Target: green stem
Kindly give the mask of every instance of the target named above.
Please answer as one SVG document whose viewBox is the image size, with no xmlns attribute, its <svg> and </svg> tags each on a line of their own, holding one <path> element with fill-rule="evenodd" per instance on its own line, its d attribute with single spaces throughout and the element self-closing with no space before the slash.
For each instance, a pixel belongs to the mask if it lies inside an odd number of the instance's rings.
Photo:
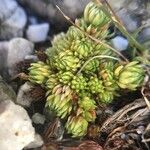
<svg viewBox="0 0 150 150">
<path fill-rule="evenodd" d="M 86 61 L 77 73 L 78 74 L 82 73 L 81 72 L 89 62 L 95 59 L 99 58 L 104 59 L 104 58 L 111 59 L 115 60 L 120 61 L 120 59 L 110 56 L 104 55 L 99 55 L 95 56 Z"/>
</svg>

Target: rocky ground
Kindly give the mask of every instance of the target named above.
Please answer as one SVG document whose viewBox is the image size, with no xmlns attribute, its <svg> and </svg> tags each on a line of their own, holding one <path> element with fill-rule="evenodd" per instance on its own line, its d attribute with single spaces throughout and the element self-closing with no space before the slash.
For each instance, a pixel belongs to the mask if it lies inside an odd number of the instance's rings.
<svg viewBox="0 0 150 150">
<path fill-rule="evenodd" d="M 53 142 L 49 143 L 49 138 L 57 140 L 55 141 L 60 141 L 64 132 L 61 122 L 57 118 L 54 125 L 48 124 L 53 120 L 54 122 L 54 116 L 46 111 L 44 108 L 44 98 L 45 90 L 39 87 L 35 87 L 30 83 L 17 78 L 17 73 L 26 72 L 30 62 L 34 62 L 40 59 L 45 59 L 42 56 L 42 52 L 51 45 L 50 41 L 56 33 L 66 30 L 69 25 L 65 19 L 60 13 L 55 6 L 57 4 L 71 19 L 75 19 L 76 17 L 80 16 L 85 5 L 90 0 L 80 0 L 76 1 L 64 0 L 21 0 L 0 0 L 0 127 L 1 125 L 0 134 L 0 150 L 39 149 L 47 150 L 56 149 L 58 145 Z M 150 37 L 150 2 L 147 0 L 124 0 L 120 1 L 116 0 L 109 0 L 110 4 L 123 23 L 131 34 L 137 33 L 137 39 L 144 44 L 149 45 Z M 128 41 L 118 30 L 111 40 L 112 45 L 119 51 L 127 50 L 128 46 Z M 102 150 L 102 147 L 94 142 L 88 141 L 79 145 L 79 147 L 75 149 L 88 149 L 87 145 L 91 144 L 97 150 Z M 78 145 L 81 142 L 73 142 L 67 139 L 63 144 L 69 147 L 73 145 L 70 144 Z M 109 110 L 105 110 L 105 115 L 108 116 L 112 115 L 113 111 Z M 136 92 L 135 98 L 139 97 Z M 149 112 L 145 114 L 149 117 Z M 66 147 L 61 149 L 67 149 Z M 47 128 L 52 130 L 47 130 Z M 139 132 L 141 132 L 142 128 Z"/>
</svg>

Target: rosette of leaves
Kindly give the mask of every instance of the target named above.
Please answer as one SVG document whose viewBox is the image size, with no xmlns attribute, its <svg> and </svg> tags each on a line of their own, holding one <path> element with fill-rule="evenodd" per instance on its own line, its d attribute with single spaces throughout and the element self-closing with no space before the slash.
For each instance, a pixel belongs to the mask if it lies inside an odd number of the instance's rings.
<svg viewBox="0 0 150 150">
<path fill-rule="evenodd" d="M 54 38 L 52 42 L 52 47 L 46 50 L 47 59 L 46 63 L 42 62 L 33 63 L 29 69 L 29 80 L 34 83 L 39 84 L 46 88 L 47 92 L 46 95 L 46 107 L 56 113 L 56 115 L 62 119 L 67 120 L 66 125 L 66 131 L 74 137 L 82 137 L 87 134 L 88 122 L 94 122 L 96 117 L 96 106 L 101 102 L 106 104 L 110 103 L 117 94 L 118 91 L 125 89 L 134 90 L 142 85 L 144 77 L 144 72 L 141 66 L 138 62 L 133 62 L 122 64 L 111 59 L 107 60 L 105 56 L 105 60 L 103 57 L 104 55 L 112 58 L 113 56 L 117 57 L 114 52 L 107 47 L 101 44 L 97 43 L 85 35 L 84 32 L 85 32 L 94 37 L 102 40 L 106 44 L 110 44 L 106 39 L 108 33 L 108 29 L 110 21 L 109 17 L 104 13 L 100 6 L 91 1 L 85 8 L 83 17 L 75 21 L 75 24 L 81 28 L 81 30 L 75 26 L 71 26 L 68 30 L 66 34 L 62 33 Z M 101 56 L 100 58 L 96 56 Z"/>
</svg>

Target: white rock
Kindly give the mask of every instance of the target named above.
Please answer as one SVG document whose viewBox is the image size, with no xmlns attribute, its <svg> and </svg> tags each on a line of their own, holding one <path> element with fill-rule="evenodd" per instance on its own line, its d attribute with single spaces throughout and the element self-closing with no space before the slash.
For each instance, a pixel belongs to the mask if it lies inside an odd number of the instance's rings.
<svg viewBox="0 0 150 150">
<path fill-rule="evenodd" d="M 21 106 L 14 104 L 11 100 L 7 100 L 0 103 L 0 142 L 0 149 L 3 150 L 21 150 L 30 143 L 35 140 L 35 130 L 32 125 L 31 121 L 25 109 L 24 110 Z"/>
<path fill-rule="evenodd" d="M 26 56 L 33 53 L 34 45 L 34 44 L 27 40 L 22 38 L 16 38 L 12 39 L 9 43 L 8 48 L 7 65 L 8 69 L 9 67 L 9 71 L 10 75 L 13 75 L 14 70 L 12 69 L 14 69 L 13 66 L 20 61 L 23 61 L 25 57 Z"/>
<path fill-rule="evenodd" d="M 9 0 L 8 0 L 8 2 L 6 2 L 6 0 L 0 0 L 0 10 L 2 6 L 3 9 L 2 10 L 5 8 L 6 10 L 3 12 L 1 17 L 0 18 L 2 17 L 4 19 L 0 22 L 2 22 L 0 25 L 1 30 L 0 35 L 0 39 L 10 39 L 14 37 L 22 37 L 23 35 L 23 30 L 27 22 L 27 16 L 24 10 L 18 5 L 17 5 L 16 1 L 10 0 Z M 12 3 L 12 6 L 9 6 L 11 5 Z M 9 3 L 9 2 L 10 1 L 10 4 Z"/>
<path fill-rule="evenodd" d="M 42 137 L 38 134 L 35 135 L 35 140 L 32 142 L 26 147 L 24 148 L 27 149 L 36 148 L 41 147 L 44 143 Z"/>
<path fill-rule="evenodd" d="M 31 97 L 30 92 L 32 90 L 33 86 L 31 83 L 27 82 L 21 86 L 18 92 L 17 97 L 16 103 L 24 107 L 30 107 L 30 106 L 32 102 L 33 101 L 35 100 Z"/>
<path fill-rule="evenodd" d="M 128 42 L 127 39 L 124 38 L 120 36 L 118 36 L 114 38 L 111 40 L 111 42 L 114 48 L 120 51 L 125 50 L 126 50 L 128 46 Z"/>
<path fill-rule="evenodd" d="M 48 23 L 44 23 L 42 24 L 30 25 L 27 30 L 26 33 L 27 39 L 33 42 L 42 42 L 46 40 L 48 34 L 49 28 L 49 24 Z"/>
<path fill-rule="evenodd" d="M 32 117 L 32 121 L 36 124 L 44 124 L 45 120 L 45 116 L 41 114 L 37 113 L 35 113 Z"/>
</svg>

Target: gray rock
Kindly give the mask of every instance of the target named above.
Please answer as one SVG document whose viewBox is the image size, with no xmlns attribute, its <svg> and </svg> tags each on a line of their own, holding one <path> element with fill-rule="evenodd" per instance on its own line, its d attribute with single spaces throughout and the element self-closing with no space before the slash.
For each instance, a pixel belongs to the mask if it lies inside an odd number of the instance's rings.
<svg viewBox="0 0 150 150">
<path fill-rule="evenodd" d="M 122 9 L 116 13 L 120 16 L 119 17 L 122 21 L 125 26 L 129 32 L 133 32 L 140 27 L 140 22 L 138 18 L 133 14 L 127 11 L 128 10 L 124 8 Z"/>
<path fill-rule="evenodd" d="M 30 16 L 28 17 L 29 23 L 29 24 L 36 25 L 34 24 L 38 24 L 38 22 L 37 18 L 34 17 L 34 16 Z"/>
<path fill-rule="evenodd" d="M 26 147 L 24 148 L 27 149 L 36 148 L 41 147 L 44 143 L 42 137 L 38 134 L 35 135 L 35 140 L 32 142 Z"/>
<path fill-rule="evenodd" d="M 120 36 L 117 36 L 111 40 L 111 42 L 114 48 L 120 51 L 125 50 L 127 49 L 128 45 L 128 40 Z"/>
<path fill-rule="evenodd" d="M 15 103 L 16 99 L 16 95 L 13 89 L 3 80 L 1 76 L 0 77 L 0 101 L 5 101 L 3 100 L 12 99 Z"/>
<path fill-rule="evenodd" d="M 15 75 L 16 71 L 15 65 L 21 61 L 25 60 L 23 59 L 28 59 L 27 55 L 28 56 L 31 55 L 33 52 L 34 48 L 34 44 L 31 42 L 25 39 L 21 38 L 15 38 L 13 39 L 8 42 L 4 41 L 5 42 L 0 42 L 0 74 L 3 74 L 3 72 L 9 72 L 9 74 L 12 78 L 13 75 Z M 35 62 L 37 59 L 37 57 L 32 57 L 34 60 Z"/>
<path fill-rule="evenodd" d="M 33 43 L 25 39 L 21 38 L 16 38 L 12 39 L 9 43 L 8 48 L 7 65 L 7 66 L 9 70 L 9 73 L 12 77 L 15 73 L 15 72 L 14 68 L 15 64 L 19 62 L 24 60 L 26 56 L 31 54 L 33 53 L 34 45 Z"/>
<path fill-rule="evenodd" d="M 44 124 L 45 120 L 45 116 L 41 114 L 37 113 L 35 113 L 32 117 L 32 121 L 36 124 Z"/>
<path fill-rule="evenodd" d="M 139 27 L 144 25 L 145 26 L 149 26 L 150 24 L 150 1 L 146 0 L 120 0 L 122 1 L 114 0 L 108 0 L 109 3 L 114 10 L 115 12 L 123 23 L 129 32 L 135 32 Z M 138 39 L 141 39 L 138 41 L 142 42 L 147 40 L 149 35 L 149 27 L 145 27 L 147 28 L 143 29 L 139 35 Z"/>
<path fill-rule="evenodd" d="M 12 15 L 12 12 L 13 14 L 15 10 L 18 6 L 17 2 L 14 0 L 0 0 L 0 20 L 2 20 L 2 21 L 7 19 L 8 18 Z"/>
<path fill-rule="evenodd" d="M 33 42 L 42 42 L 46 40 L 47 38 L 48 33 L 49 29 L 49 24 L 47 23 L 41 23 L 43 24 L 39 24 L 31 25 L 29 26 L 26 32 L 27 39 Z"/>
<path fill-rule="evenodd" d="M 32 125 L 32 123 L 25 109 L 20 106 L 15 104 L 10 100 L 5 100 L 7 101 L 2 101 L 0 104 L 0 127 L 1 125 L 0 132 L 0 149 L 3 150 L 20 150 L 22 149 L 30 143 L 34 141 L 35 139 L 35 130 Z"/>
<path fill-rule="evenodd" d="M 6 66 L 7 60 L 8 47 L 8 43 L 10 42 L 3 41 L 5 42 L 0 42 L 0 73 L 2 73 Z"/>
<path fill-rule="evenodd" d="M 16 3 L 17 2 L 13 0 L 9 0 L 5 1 L 7 0 L 3 1 L 5 0 L 0 0 L 0 12 L 2 11 L 1 15 L 0 16 L 0 22 L 1 20 L 0 29 L 0 39 L 7 40 L 5 39 L 10 39 L 14 37 L 22 37 L 23 35 L 23 30 L 27 22 L 27 17 L 25 11 Z"/>
<path fill-rule="evenodd" d="M 27 82 L 21 86 L 18 92 L 17 97 L 16 103 L 24 107 L 30 107 L 30 106 L 33 100 L 34 102 L 34 100 L 31 96 L 30 91 L 32 90 L 33 86 L 30 82 Z"/>
<path fill-rule="evenodd" d="M 59 29 L 64 26 L 66 26 L 66 22 L 69 23 L 66 20 L 58 10 L 55 5 L 57 4 L 63 11 L 65 13 L 72 19 L 74 19 L 81 14 L 82 11 L 85 6 L 90 0 L 76 0 L 72 1 L 68 0 L 45 0 L 47 1 L 40 0 L 36 0 L 36 2 L 35 4 L 35 0 L 18 0 L 21 4 L 29 8 L 33 11 L 40 16 L 45 17 L 46 17 L 51 21 L 58 25 L 57 28 L 59 28 Z M 60 23 L 61 21 L 61 25 L 60 27 Z"/>
<path fill-rule="evenodd" d="M 121 9 L 122 8 L 124 8 L 122 7 L 126 4 L 124 3 L 128 0 L 122 0 L 120 1 L 116 0 L 108 0 L 108 1 L 111 6 L 111 8 L 112 6 L 114 10 L 117 11 Z"/>
<path fill-rule="evenodd" d="M 140 33 L 138 39 L 139 37 L 139 41 L 143 43 L 147 41 L 150 41 L 150 28 L 147 28 L 143 29 Z"/>
</svg>

